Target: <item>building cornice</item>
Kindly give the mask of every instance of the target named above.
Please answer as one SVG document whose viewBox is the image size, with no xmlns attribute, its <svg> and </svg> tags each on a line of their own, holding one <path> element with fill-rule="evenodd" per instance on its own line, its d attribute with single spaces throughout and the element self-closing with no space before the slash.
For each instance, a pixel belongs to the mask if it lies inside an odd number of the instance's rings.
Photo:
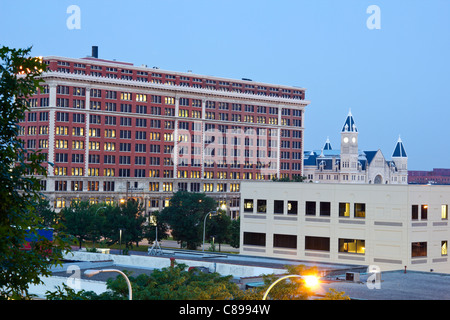
<svg viewBox="0 0 450 320">
<path fill-rule="evenodd" d="M 163 92 L 170 92 L 173 94 L 182 94 L 186 96 L 194 94 L 211 98 L 222 98 L 240 100 L 259 101 L 267 103 L 298 107 L 303 108 L 310 104 L 310 101 L 260 95 L 249 93 L 241 93 L 211 89 L 190 87 L 168 84 L 159 84 L 155 83 L 104 77 L 92 76 L 52 71 L 43 73 L 41 76 L 44 80 L 64 80 L 72 82 L 75 81 L 91 85 L 100 85 L 109 86 L 114 85 L 134 90 L 153 90 L 160 93 Z"/>
</svg>

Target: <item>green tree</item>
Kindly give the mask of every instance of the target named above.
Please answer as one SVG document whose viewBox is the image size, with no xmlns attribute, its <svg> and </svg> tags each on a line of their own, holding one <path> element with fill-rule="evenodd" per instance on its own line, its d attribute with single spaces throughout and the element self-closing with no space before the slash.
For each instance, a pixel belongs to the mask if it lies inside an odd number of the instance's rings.
<svg viewBox="0 0 450 320">
<path fill-rule="evenodd" d="M 204 217 L 211 211 L 215 210 L 217 206 L 216 202 L 213 198 L 209 197 L 202 193 L 191 193 L 183 191 L 179 191 L 174 194 L 170 200 L 169 206 L 163 209 L 160 216 L 162 222 L 166 223 L 171 230 L 171 233 L 174 239 L 180 242 L 182 247 L 185 242 L 188 249 L 194 250 L 202 243 L 203 237 L 203 225 Z"/>
<path fill-rule="evenodd" d="M 36 209 L 42 196 L 40 192 L 40 179 L 46 176 L 46 155 L 39 150 L 26 149 L 24 143 L 18 135 L 20 128 L 19 124 L 25 117 L 26 113 L 29 109 L 29 99 L 40 87 L 42 81 L 39 77 L 46 67 L 38 58 L 30 57 L 31 48 L 23 49 L 14 49 L 6 47 L 0 47 L 0 164 L 0 243 L 0 299 L 9 298 L 19 299 L 24 298 L 29 298 L 29 285 L 42 283 L 41 277 L 51 275 L 50 266 L 61 263 L 62 253 L 70 248 L 60 235 L 55 231 L 52 243 L 39 235 L 37 231 L 47 225 L 39 215 Z M 35 235 L 35 240 L 30 251 L 23 251 L 29 235 Z M 56 231 L 58 226 L 52 226 Z"/>
<path fill-rule="evenodd" d="M 108 240 L 109 245 L 115 244 L 117 243 L 124 244 L 127 250 L 133 247 L 133 243 L 138 244 L 144 237 L 144 224 L 146 220 L 143 206 L 139 202 L 132 200 L 125 201 L 125 203 L 115 207 L 108 207 L 104 211 L 105 218 L 104 231 L 104 235 Z"/>
<path fill-rule="evenodd" d="M 231 236 L 231 225 L 232 221 L 228 214 L 222 210 L 218 210 L 218 215 L 211 217 L 211 219 L 206 221 L 206 235 L 209 239 L 214 236 L 214 242 L 217 242 L 219 245 L 219 253 L 221 250 L 221 244 L 230 242 Z"/>
<path fill-rule="evenodd" d="M 56 225 L 60 223 L 61 222 L 60 215 L 53 210 L 47 198 L 43 197 L 42 196 L 36 206 L 36 211 L 38 215 L 42 220 L 42 223 L 44 227 L 51 227 Z"/>
<path fill-rule="evenodd" d="M 93 210 L 90 209 L 90 205 L 88 201 L 72 201 L 70 207 L 66 207 L 62 209 L 60 213 L 62 215 L 65 227 L 65 231 L 69 234 L 77 238 L 79 245 L 81 249 L 83 241 L 91 239 L 90 233 L 92 228 L 91 225 L 94 219 L 94 215 Z"/>
<path fill-rule="evenodd" d="M 240 217 L 239 217 L 236 219 L 231 221 L 230 232 L 230 237 L 229 244 L 234 248 L 239 248 L 240 246 Z"/>
<path fill-rule="evenodd" d="M 217 273 L 208 273 L 195 270 L 188 270 L 186 265 L 175 263 L 169 267 L 158 270 L 154 270 L 150 275 L 144 274 L 140 274 L 136 278 L 124 271 L 132 284 L 133 292 L 133 300 L 230 300 L 242 297 L 243 293 L 235 283 L 231 282 L 232 276 L 222 276 Z M 107 280 L 108 292 L 97 295 L 90 292 L 85 294 L 94 300 L 123 300 L 128 298 L 128 288 L 125 279 L 121 276 Z M 56 293 L 52 296 L 59 296 Z"/>
</svg>

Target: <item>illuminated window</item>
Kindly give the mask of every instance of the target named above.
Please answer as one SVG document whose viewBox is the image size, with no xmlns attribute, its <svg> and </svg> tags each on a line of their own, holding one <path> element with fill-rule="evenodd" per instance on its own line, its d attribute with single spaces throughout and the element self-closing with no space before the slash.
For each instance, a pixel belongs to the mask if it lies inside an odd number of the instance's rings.
<svg viewBox="0 0 450 320">
<path fill-rule="evenodd" d="M 165 97 L 165 104 L 174 105 L 175 103 L 175 98 L 171 97 Z"/>
<path fill-rule="evenodd" d="M 189 117 L 189 110 L 181 109 L 179 109 L 179 115 L 177 116 L 182 117 Z"/>
<path fill-rule="evenodd" d="M 173 191 L 173 183 L 169 182 L 164 182 L 163 185 L 163 191 L 165 192 L 169 192 Z"/>
<path fill-rule="evenodd" d="M 139 102 L 146 102 L 147 100 L 147 95 L 143 94 L 136 94 L 136 101 Z"/>
<path fill-rule="evenodd" d="M 88 176 L 99 176 L 99 169 L 97 168 L 88 168 Z"/>
<path fill-rule="evenodd" d="M 187 178 L 188 176 L 188 174 L 186 170 L 178 170 L 177 173 L 177 177 L 180 178 Z"/>
<path fill-rule="evenodd" d="M 253 205 L 254 207 L 253 199 L 244 199 L 244 212 L 249 212 L 253 213 Z"/>
<path fill-rule="evenodd" d="M 350 203 L 339 203 L 339 216 L 342 217 L 350 217 Z"/>
<path fill-rule="evenodd" d="M 356 217 L 365 218 L 365 213 L 366 209 L 365 208 L 365 204 L 363 203 L 355 203 L 354 206 L 354 216 Z"/>
<path fill-rule="evenodd" d="M 67 174 L 67 167 L 55 167 L 54 170 L 54 175 L 57 176 L 66 176 Z"/>
<path fill-rule="evenodd" d="M 203 186 L 203 191 L 206 192 L 213 192 L 214 190 L 214 184 L 212 183 L 204 183 Z"/>
<path fill-rule="evenodd" d="M 122 92 L 120 98 L 122 100 L 128 100 L 128 101 L 132 100 L 132 96 L 131 93 L 126 93 Z"/>
<path fill-rule="evenodd" d="M 225 183 L 218 183 L 217 186 L 217 192 L 226 192 L 227 190 L 227 184 Z"/>
<path fill-rule="evenodd" d="M 89 150 L 100 150 L 100 142 L 90 141 L 89 142 Z"/>
<path fill-rule="evenodd" d="M 71 172 L 72 176 L 82 176 L 83 174 L 83 168 L 77 168 L 75 167 L 71 169 Z"/>
<path fill-rule="evenodd" d="M 441 219 L 446 220 L 448 219 L 448 205 L 441 205 Z"/>
<path fill-rule="evenodd" d="M 115 169 L 111 168 L 105 168 L 104 171 L 104 176 L 115 176 Z"/>
<path fill-rule="evenodd" d="M 115 149 L 115 143 L 111 142 L 105 142 L 104 145 L 104 150 L 107 151 L 114 151 Z"/>
<path fill-rule="evenodd" d="M 365 252 L 365 240 L 351 239 L 339 239 L 339 252 L 351 253 L 364 254 Z"/>
<path fill-rule="evenodd" d="M 72 143 L 72 149 L 79 150 L 83 150 L 84 148 L 84 141 L 79 141 L 73 140 Z"/>
<path fill-rule="evenodd" d="M 173 134 L 171 133 L 164 133 L 164 141 L 173 141 Z"/>
<path fill-rule="evenodd" d="M 65 199 L 63 198 L 57 198 L 55 201 L 55 208 L 61 208 L 65 207 Z"/>
<path fill-rule="evenodd" d="M 267 200 L 262 200 L 258 199 L 257 202 L 257 212 L 260 213 L 266 213 L 267 207 Z"/>
<path fill-rule="evenodd" d="M 105 132 L 105 137 L 108 138 L 115 138 L 116 136 L 116 130 L 114 129 L 105 129 L 104 134 Z"/>
<path fill-rule="evenodd" d="M 441 244 L 441 255 L 443 256 L 447 256 L 448 252 L 448 242 L 446 241 L 442 241 Z"/>
</svg>

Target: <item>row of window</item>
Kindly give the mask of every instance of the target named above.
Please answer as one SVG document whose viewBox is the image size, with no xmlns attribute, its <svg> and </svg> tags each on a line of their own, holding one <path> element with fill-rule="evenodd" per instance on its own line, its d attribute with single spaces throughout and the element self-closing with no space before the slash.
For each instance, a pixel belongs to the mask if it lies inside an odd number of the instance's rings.
<svg viewBox="0 0 450 320">
<path fill-rule="evenodd" d="M 366 247 L 365 240 L 361 239 L 354 239 L 338 238 L 338 253 L 344 253 L 365 254 L 365 249 Z M 330 252 L 330 238 L 328 237 L 305 236 L 304 241 L 304 250 L 313 250 Z M 272 244 L 274 248 L 297 249 L 297 235 L 273 234 Z M 243 232 L 243 244 L 257 246 L 266 247 L 266 233 L 247 232 Z M 428 253 L 427 250 L 427 242 L 411 242 L 411 257 L 426 257 Z M 441 256 L 447 256 L 448 252 L 448 241 L 444 239 L 441 243 L 440 250 Z"/>
<path fill-rule="evenodd" d="M 54 187 L 55 191 L 82 191 L 85 186 L 88 191 L 115 191 L 115 181 L 103 181 L 103 190 L 100 189 L 101 183 L 100 181 L 95 181 L 83 180 L 77 181 L 55 180 L 54 183 Z M 178 187 L 178 191 L 201 192 L 239 192 L 240 187 L 240 183 L 206 183 L 194 182 L 190 183 L 180 182 L 176 185 Z M 168 192 L 174 191 L 174 182 L 149 182 L 149 186 L 148 191 L 153 192 L 163 191 Z M 46 191 L 47 184 L 46 182 L 41 184 L 42 191 Z"/>
<path fill-rule="evenodd" d="M 179 98 L 138 93 L 122 92 L 112 90 L 90 89 L 90 98 L 104 98 L 110 100 L 132 101 L 139 102 L 149 102 L 153 104 L 157 104 L 176 105 L 176 99 L 179 99 L 179 105 L 181 106 L 202 108 L 202 99 Z M 279 109 L 278 107 L 272 107 L 249 105 L 243 105 L 236 103 L 209 101 L 205 101 L 205 108 L 210 109 L 241 111 L 263 114 L 271 114 L 278 115 Z M 86 89 L 82 87 L 73 87 L 58 85 L 56 92 L 61 95 L 72 95 L 75 97 L 86 97 Z M 294 110 L 283 108 L 280 115 L 287 116 L 301 117 L 301 110 Z M 30 103 L 32 107 L 38 107 L 36 98 L 31 98 Z M 41 94 L 46 94 L 50 93 L 47 85 L 46 89 L 41 92 Z M 48 106 L 48 100 L 44 104 L 41 100 L 40 107 Z M 68 100 L 68 98 L 57 98 L 60 99 Z M 49 99 L 44 97 L 43 99 Z"/>
<path fill-rule="evenodd" d="M 303 213 L 307 216 L 331 216 L 331 202 L 325 202 L 305 201 Z M 295 215 L 299 213 L 299 201 L 293 201 L 273 200 L 273 214 L 283 214 L 285 213 Z M 263 199 L 244 199 L 243 206 L 243 211 L 247 213 L 255 213 L 255 208 L 257 213 L 264 214 L 268 213 L 267 200 Z M 353 203 L 353 217 L 358 218 L 365 218 L 366 214 L 366 207 L 365 203 Z M 338 213 L 339 217 L 350 217 L 350 212 L 351 204 L 346 202 L 340 202 L 338 206 Z"/>
<path fill-rule="evenodd" d="M 423 204 L 421 205 L 412 205 L 411 208 L 411 218 L 413 221 L 422 220 L 427 220 L 428 218 L 428 209 L 429 209 L 427 204 Z M 448 220 L 448 205 L 446 204 L 442 204 L 440 210 L 440 215 L 442 220 Z"/>
<path fill-rule="evenodd" d="M 206 79 L 197 77 L 179 76 L 157 72 L 151 72 L 139 70 L 125 69 L 102 66 L 91 66 L 80 63 L 73 63 L 65 61 L 57 61 L 57 68 L 51 67 L 55 71 L 65 73 L 71 73 L 84 75 L 88 75 L 96 77 L 104 77 L 116 79 L 130 80 L 160 84 L 184 86 L 189 87 L 211 89 L 215 90 L 269 96 L 297 99 L 304 99 L 304 91 L 299 89 L 279 88 L 263 85 L 255 84 L 250 80 L 246 83 L 242 83 L 230 81 L 218 81 L 210 79 Z M 48 60 L 46 63 L 49 64 Z"/>
</svg>

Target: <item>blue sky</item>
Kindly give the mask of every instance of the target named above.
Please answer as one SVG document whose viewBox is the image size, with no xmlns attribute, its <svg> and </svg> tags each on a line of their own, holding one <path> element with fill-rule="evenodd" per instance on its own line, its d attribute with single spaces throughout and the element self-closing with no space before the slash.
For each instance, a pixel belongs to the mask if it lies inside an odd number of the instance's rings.
<svg viewBox="0 0 450 320">
<path fill-rule="evenodd" d="M 112 59 L 177 71 L 191 70 L 195 73 L 240 79 L 244 77 L 263 82 L 305 87 L 311 104 L 306 108 L 304 150 L 320 149 L 328 136 L 334 148 L 338 148 L 340 143 L 340 131 L 350 108 L 358 127 L 360 149 L 365 150 L 381 150 L 389 160 L 400 134 L 409 155 L 409 170 L 430 170 L 434 168 L 450 168 L 450 142 L 448 130 L 450 118 L 450 0 L 294 0 L 239 0 L 131 0 L 127 1 L 107 0 L 39 0 L 0 0 L 0 44 L 12 47 L 26 47 L 33 45 L 33 55 L 56 55 L 79 58 L 90 55 L 92 45 L 99 46 L 99 58 Z M 71 4 L 80 7 L 81 28 L 69 30 L 65 21 L 71 16 L 66 11 Z M 365 23 L 372 14 L 365 12 L 370 5 L 377 5 L 380 9 L 381 29 L 369 29 Z"/>
</svg>

